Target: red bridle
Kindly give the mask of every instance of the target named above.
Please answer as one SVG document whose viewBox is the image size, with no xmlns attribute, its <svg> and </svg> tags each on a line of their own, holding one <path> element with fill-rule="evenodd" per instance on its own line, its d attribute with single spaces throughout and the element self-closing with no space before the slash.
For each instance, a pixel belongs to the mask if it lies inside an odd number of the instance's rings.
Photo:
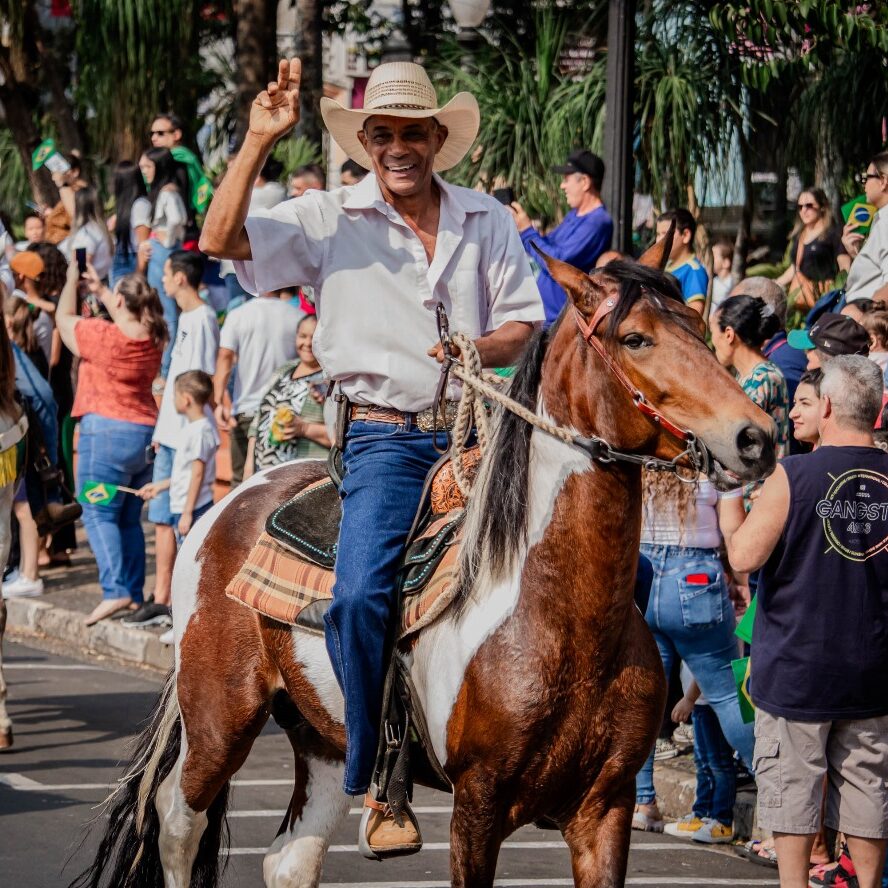
<svg viewBox="0 0 888 888">
<path fill-rule="evenodd" d="M 622 368 L 612 358 L 596 334 L 596 330 L 604 318 L 616 309 L 620 296 L 608 296 L 599 305 L 587 325 L 580 311 L 574 306 L 575 319 L 583 338 L 599 355 L 616 378 L 629 393 L 635 406 L 641 413 L 682 442 L 694 441 L 696 437 L 693 433 L 677 426 L 666 418 L 648 402 L 644 394 L 634 384 Z"/>
</svg>

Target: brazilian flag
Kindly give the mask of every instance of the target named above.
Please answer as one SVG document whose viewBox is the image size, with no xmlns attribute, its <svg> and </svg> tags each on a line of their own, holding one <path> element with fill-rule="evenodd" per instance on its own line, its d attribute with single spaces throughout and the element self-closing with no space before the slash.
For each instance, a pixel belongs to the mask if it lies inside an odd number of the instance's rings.
<svg viewBox="0 0 888 888">
<path fill-rule="evenodd" d="M 747 724 L 755 720 L 755 707 L 752 701 L 749 691 L 750 669 L 750 657 L 745 657 L 740 659 L 733 660 L 731 664 L 737 689 L 742 721 Z"/>
<path fill-rule="evenodd" d="M 81 503 L 91 505 L 107 505 L 111 503 L 118 492 L 119 486 L 108 483 L 91 481 L 86 481 L 77 497 Z"/>
</svg>

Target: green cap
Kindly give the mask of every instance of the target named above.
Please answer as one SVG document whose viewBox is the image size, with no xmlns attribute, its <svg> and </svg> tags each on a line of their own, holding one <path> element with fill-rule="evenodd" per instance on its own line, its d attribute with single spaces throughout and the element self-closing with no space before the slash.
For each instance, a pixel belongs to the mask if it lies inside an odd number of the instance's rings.
<svg viewBox="0 0 888 888">
<path fill-rule="evenodd" d="M 790 346 L 796 349 L 805 351 L 814 349 L 816 346 L 812 340 L 807 330 L 803 329 L 799 329 L 788 332 L 787 341 Z"/>
</svg>

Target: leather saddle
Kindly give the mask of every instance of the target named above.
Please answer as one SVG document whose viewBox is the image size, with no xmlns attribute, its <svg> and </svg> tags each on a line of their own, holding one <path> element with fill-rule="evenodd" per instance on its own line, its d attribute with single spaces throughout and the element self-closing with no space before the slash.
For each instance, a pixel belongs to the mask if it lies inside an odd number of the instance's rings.
<svg viewBox="0 0 888 888">
<path fill-rule="evenodd" d="M 456 481 L 449 456 L 444 456 L 433 467 L 428 476 L 408 540 L 399 579 L 400 594 L 403 601 L 422 593 L 451 547 L 459 539 L 465 502 Z M 327 477 L 309 486 L 269 515 L 264 529 L 271 538 L 303 560 L 327 571 L 334 570 L 342 511 L 339 488 L 333 477 Z M 295 620 L 296 626 L 315 631 L 324 631 L 323 617 L 331 600 L 325 598 L 310 603 L 300 611 Z M 464 471 L 472 479 L 480 461 L 480 450 L 475 446 L 462 454 Z"/>
</svg>

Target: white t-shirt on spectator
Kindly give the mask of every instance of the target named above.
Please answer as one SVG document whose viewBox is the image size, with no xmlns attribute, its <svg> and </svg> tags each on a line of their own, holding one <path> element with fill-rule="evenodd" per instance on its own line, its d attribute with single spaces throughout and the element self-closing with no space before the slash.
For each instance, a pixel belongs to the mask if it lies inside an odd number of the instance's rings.
<svg viewBox="0 0 888 888">
<path fill-rule="evenodd" d="M 187 418 L 175 411 L 175 380 L 181 374 L 189 370 L 203 370 L 212 376 L 215 371 L 217 353 L 219 344 L 219 325 L 213 309 L 204 304 L 197 308 L 180 313 L 175 344 L 171 351 L 171 361 L 152 441 L 175 449 L 182 430 L 187 424 Z M 212 415 L 207 407 L 207 416 Z"/>
<path fill-rule="evenodd" d="M 232 411 L 234 415 L 255 413 L 263 395 L 272 381 L 276 369 L 296 357 L 296 330 L 303 316 L 300 310 L 276 297 L 262 296 L 250 300 L 230 313 L 225 320 L 220 337 L 220 346 L 232 350 L 237 356 Z"/>
<path fill-rule="evenodd" d="M 191 481 L 192 465 L 195 460 L 200 460 L 206 465 L 201 486 L 194 508 L 199 508 L 213 501 L 213 487 L 216 476 L 215 457 L 220 441 L 218 433 L 213 422 L 204 417 L 186 424 L 179 436 L 179 445 L 176 449 L 171 473 L 170 488 L 170 512 L 175 515 L 180 515 L 184 510 Z"/>
<path fill-rule="evenodd" d="M 163 188 L 157 198 L 151 223 L 152 235 L 161 245 L 168 248 L 181 244 L 184 236 L 187 219 L 187 211 L 182 197 L 177 189 Z"/>
<path fill-rule="evenodd" d="M 130 213 L 130 252 L 134 254 L 137 251 L 138 245 L 136 234 L 136 229 L 141 226 L 151 227 L 151 205 L 149 200 L 144 197 L 139 197 L 133 202 Z"/>
<path fill-rule="evenodd" d="M 104 279 L 108 276 L 111 266 L 112 258 L 109 234 L 100 224 L 94 221 L 89 221 L 70 237 L 69 248 L 72 258 L 76 253 L 76 249 L 85 248 L 88 257 L 92 257 L 91 261 L 100 279 Z"/>
</svg>

